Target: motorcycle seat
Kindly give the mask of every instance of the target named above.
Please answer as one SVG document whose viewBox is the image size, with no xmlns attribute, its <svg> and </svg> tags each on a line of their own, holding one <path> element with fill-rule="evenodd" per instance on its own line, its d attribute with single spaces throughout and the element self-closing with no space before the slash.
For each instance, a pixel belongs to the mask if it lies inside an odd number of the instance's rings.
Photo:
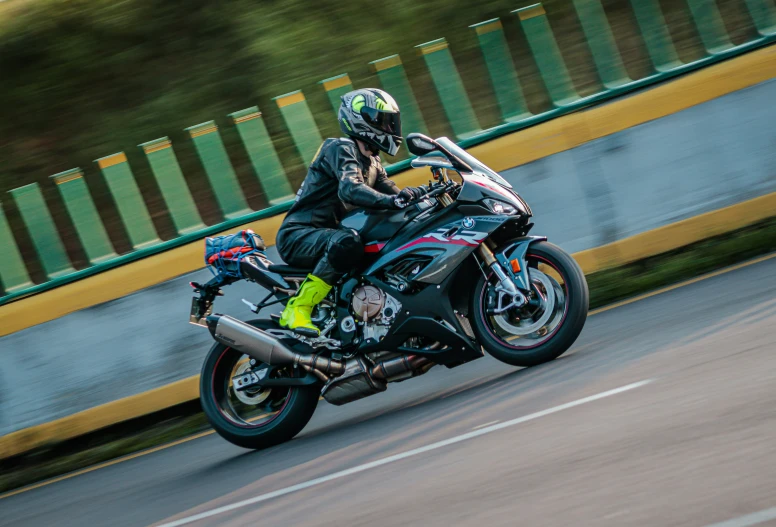
<svg viewBox="0 0 776 527">
<path fill-rule="evenodd" d="M 305 276 L 312 272 L 312 268 L 301 268 L 287 265 L 283 264 L 271 264 L 268 268 L 271 272 L 276 273 L 281 275 L 294 276 Z"/>
</svg>

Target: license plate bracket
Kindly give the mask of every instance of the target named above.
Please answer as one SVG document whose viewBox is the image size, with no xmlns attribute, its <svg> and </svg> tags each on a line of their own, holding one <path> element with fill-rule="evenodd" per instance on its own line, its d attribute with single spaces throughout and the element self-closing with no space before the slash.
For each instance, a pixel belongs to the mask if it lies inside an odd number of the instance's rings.
<svg viewBox="0 0 776 527">
<path fill-rule="evenodd" d="M 195 295 L 192 299 L 189 322 L 192 324 L 207 328 L 206 318 L 213 312 L 213 303 L 205 300 Z"/>
</svg>

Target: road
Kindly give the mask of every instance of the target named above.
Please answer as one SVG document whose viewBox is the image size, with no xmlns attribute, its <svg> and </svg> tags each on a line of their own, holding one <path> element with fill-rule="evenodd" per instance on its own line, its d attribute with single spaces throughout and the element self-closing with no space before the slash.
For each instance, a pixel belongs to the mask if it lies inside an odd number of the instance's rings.
<svg viewBox="0 0 776 527">
<path fill-rule="evenodd" d="M 776 259 L 771 259 L 591 316 L 577 344 L 562 358 L 536 368 L 519 370 L 486 358 L 452 370 L 434 368 L 425 376 L 388 387 L 389 391 L 340 408 L 322 403 L 310 424 L 295 440 L 262 452 L 245 451 L 211 435 L 0 500 L 0 524 L 12 526 L 131 526 L 164 525 L 226 526 L 389 525 L 706 526 L 730 520 L 724 527 L 776 524 Z"/>
</svg>

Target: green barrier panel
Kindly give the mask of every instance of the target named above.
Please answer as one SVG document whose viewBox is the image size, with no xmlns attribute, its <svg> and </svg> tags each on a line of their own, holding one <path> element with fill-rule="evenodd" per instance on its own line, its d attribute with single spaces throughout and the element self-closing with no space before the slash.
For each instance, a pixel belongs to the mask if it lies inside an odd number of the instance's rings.
<svg viewBox="0 0 776 527">
<path fill-rule="evenodd" d="M 746 3 L 755 24 L 760 34 L 766 36 L 776 34 L 776 8 L 771 0 L 746 0 Z"/>
<path fill-rule="evenodd" d="M 204 168 L 212 189 L 225 218 L 229 219 L 245 215 L 251 212 L 238 181 L 229 159 L 223 143 L 218 132 L 218 128 L 213 120 L 184 129 L 189 132 Z"/>
<path fill-rule="evenodd" d="M 30 278 L 19 250 L 12 233 L 1 205 L 0 203 L 0 246 L 3 252 L 0 262 L 0 285 L 6 293 L 10 293 L 34 286 Z"/>
<path fill-rule="evenodd" d="M 343 74 L 326 79 L 319 82 L 323 87 L 327 94 L 329 100 L 336 115 L 337 115 L 340 107 L 341 100 L 341 96 L 353 90 L 351 80 L 347 74 Z"/>
<path fill-rule="evenodd" d="M 504 122 L 515 121 L 530 116 L 510 51 L 505 37 L 500 19 L 497 18 L 469 26 L 475 30 L 493 85 Z"/>
<path fill-rule="evenodd" d="M 399 55 L 391 55 L 391 56 L 376 60 L 369 63 L 377 74 L 383 89 L 393 96 L 400 108 L 402 121 L 402 130 L 405 137 L 410 133 L 422 133 L 428 135 L 428 131 Z"/>
<path fill-rule="evenodd" d="M 465 138 L 482 132 L 449 49 L 448 44 L 443 37 L 417 46 L 426 63 L 448 119 L 455 135 L 459 138 Z"/>
<path fill-rule="evenodd" d="M 600 0 L 574 0 L 574 5 L 588 43 L 590 47 L 595 64 L 603 85 L 608 88 L 616 87 L 631 81 L 625 68 L 618 49 L 604 10 Z"/>
<path fill-rule="evenodd" d="M 32 239 L 41 264 L 47 277 L 51 279 L 74 272 L 76 271 L 71 265 L 53 219 L 46 205 L 42 194 L 37 183 L 34 183 L 9 191 L 16 203 L 29 235 Z"/>
<path fill-rule="evenodd" d="M 196 207 L 191 193 L 182 173 L 170 141 L 166 136 L 158 139 L 137 145 L 144 151 L 170 214 L 178 234 L 183 234 L 204 228 L 205 226 Z"/>
<path fill-rule="evenodd" d="M 641 31 L 655 71 L 662 72 L 678 67 L 682 64 L 678 56 L 662 12 L 658 0 L 631 0 L 631 4 Z"/>
<path fill-rule="evenodd" d="M 768 46 L 776 43 L 776 35 L 756 39 L 715 55 L 708 56 L 688 64 L 682 64 L 675 69 L 646 77 L 617 88 L 600 92 L 563 107 L 532 116 L 522 121 L 505 123 L 489 129 L 478 135 L 459 142 L 459 146 L 466 149 L 565 115 L 589 108 L 591 104 L 603 103 L 661 83 L 674 78 Z M 5 305 L 21 297 L 46 291 L 155 254 L 200 240 L 205 236 L 210 236 L 242 226 L 259 219 L 272 217 L 287 212 L 294 202 L 290 201 L 252 213 L 244 217 L 228 220 L 216 225 L 209 226 L 200 231 L 175 238 L 139 251 L 133 251 L 106 262 L 86 268 L 46 282 L 22 289 L 0 296 L 0 305 Z M 387 174 L 391 176 L 410 168 L 410 160 L 405 160 L 386 166 Z"/>
<path fill-rule="evenodd" d="M 141 194 L 128 164 L 126 156 L 122 151 L 115 154 L 98 159 L 96 161 L 104 176 L 123 222 L 133 248 L 138 249 L 160 242 Z"/>
<path fill-rule="evenodd" d="M 687 0 L 697 29 L 705 48 L 708 53 L 713 54 L 720 52 L 733 47 L 726 30 L 720 13 L 716 4 L 715 0 Z"/>
<path fill-rule="evenodd" d="M 250 108 L 229 114 L 234 122 L 270 205 L 275 205 L 283 201 L 293 198 L 293 192 L 261 116 L 258 107 L 254 106 Z"/>
<path fill-rule="evenodd" d="M 95 264 L 117 257 L 88 189 L 80 169 L 74 169 L 50 176 L 55 183 L 62 197 L 69 214 L 73 222 L 82 245 L 90 263 Z"/>
<path fill-rule="evenodd" d="M 279 108 L 304 163 L 306 167 L 311 163 L 323 141 L 306 101 L 304 95 L 301 91 L 296 91 L 273 98 Z"/>
<path fill-rule="evenodd" d="M 554 37 L 542 4 L 535 4 L 530 6 L 513 11 L 519 18 L 543 80 L 552 100 L 554 105 L 558 107 L 570 104 L 579 99 Z"/>
</svg>

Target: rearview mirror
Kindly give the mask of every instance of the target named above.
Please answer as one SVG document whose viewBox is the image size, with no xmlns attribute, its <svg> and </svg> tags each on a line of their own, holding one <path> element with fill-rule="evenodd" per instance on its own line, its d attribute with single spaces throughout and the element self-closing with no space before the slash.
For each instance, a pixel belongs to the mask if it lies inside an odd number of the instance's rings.
<svg viewBox="0 0 776 527">
<path fill-rule="evenodd" d="M 428 154 L 437 150 L 434 140 L 420 133 L 412 133 L 407 136 L 407 145 L 410 152 L 416 156 L 420 156 Z"/>
<path fill-rule="evenodd" d="M 454 170 L 453 165 L 449 163 L 446 159 L 441 158 L 429 157 L 419 157 L 411 160 L 411 166 L 414 168 L 420 168 L 426 166 L 433 168 L 440 169 L 447 169 Z"/>
</svg>

